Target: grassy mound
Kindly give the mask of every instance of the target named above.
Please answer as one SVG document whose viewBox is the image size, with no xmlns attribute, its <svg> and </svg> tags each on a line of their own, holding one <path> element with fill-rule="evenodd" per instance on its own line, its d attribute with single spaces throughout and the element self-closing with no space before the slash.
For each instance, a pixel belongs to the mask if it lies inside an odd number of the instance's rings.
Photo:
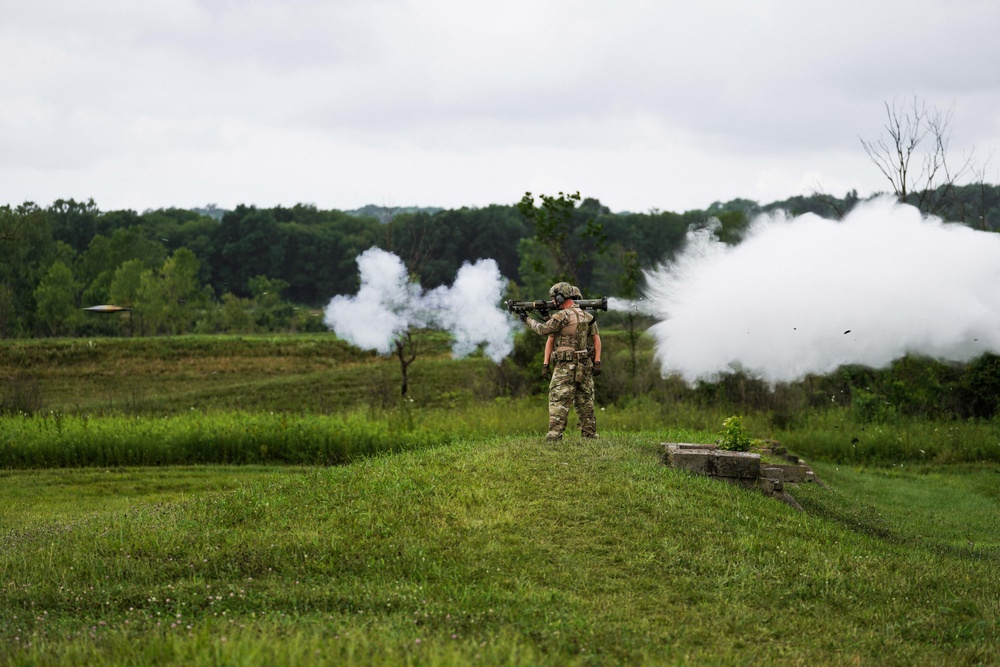
<svg viewBox="0 0 1000 667">
<path fill-rule="evenodd" d="M 0 662 L 7 664 L 470 664 L 654 664 L 690 662 L 724 664 L 984 664 L 996 660 L 1000 630 L 995 472 L 981 467 L 914 477 L 878 472 L 886 493 L 870 493 L 873 472 L 819 466 L 833 488 L 803 487 L 796 496 L 809 512 L 801 513 L 759 494 L 660 466 L 657 441 L 615 434 L 594 442 L 571 438 L 557 447 L 534 438 L 500 437 L 373 457 L 335 468 L 242 469 L 236 482 L 221 468 L 212 482 L 181 469 L 184 493 L 59 505 L 76 493 L 74 475 L 87 477 L 79 488 L 93 489 L 95 471 L 47 472 L 6 474 L 2 501 L 9 510 L 0 524 Z M 966 498 L 952 507 L 946 525 L 934 498 Z M 155 475 L 167 487 L 162 469 L 110 471 L 105 475 Z M 51 493 L 28 493 L 40 483 L 48 483 Z M 913 496 L 904 504 L 892 504 L 904 491 Z"/>
</svg>

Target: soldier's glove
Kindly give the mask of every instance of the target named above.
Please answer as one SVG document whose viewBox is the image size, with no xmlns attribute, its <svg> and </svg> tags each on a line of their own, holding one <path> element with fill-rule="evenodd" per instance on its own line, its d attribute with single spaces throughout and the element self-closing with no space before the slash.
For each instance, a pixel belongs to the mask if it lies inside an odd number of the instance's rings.
<svg viewBox="0 0 1000 667">
<path fill-rule="evenodd" d="M 593 364 L 593 375 L 598 377 L 601 373 L 601 362 L 596 360 Z"/>
<path fill-rule="evenodd" d="M 543 378 L 547 380 L 548 379 L 550 379 L 550 365 L 548 364 L 544 364 L 543 367 Z"/>
<path fill-rule="evenodd" d="M 528 316 L 526 312 L 519 312 L 518 315 L 519 319 L 523 322 L 526 323 L 528 319 Z"/>
</svg>

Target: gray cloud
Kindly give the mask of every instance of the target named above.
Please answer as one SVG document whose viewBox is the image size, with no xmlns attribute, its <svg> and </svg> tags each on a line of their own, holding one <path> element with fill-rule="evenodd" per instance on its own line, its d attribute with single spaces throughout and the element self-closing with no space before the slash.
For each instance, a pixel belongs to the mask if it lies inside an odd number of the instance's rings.
<svg viewBox="0 0 1000 667">
<path fill-rule="evenodd" d="M 954 108 L 954 147 L 988 151 L 997 144 L 1000 48 L 990 34 L 1000 18 L 1000 5 L 936 0 L 869 2 L 614 2 L 610 0 L 487 3 L 382 1 L 130 2 L 0 2 L 0 170 L 12 199 L 93 196 L 106 207 L 176 205 L 217 187 L 210 199 L 225 204 L 307 201 L 347 208 L 388 197 L 410 203 L 460 206 L 509 201 L 528 188 L 586 188 L 619 208 L 685 208 L 737 196 L 768 199 L 798 194 L 818 177 L 832 191 L 856 187 L 864 193 L 884 187 L 861 152 L 858 137 L 878 134 L 885 100 L 916 93 L 941 108 Z M 195 189 L 177 166 L 200 174 Z"/>
</svg>

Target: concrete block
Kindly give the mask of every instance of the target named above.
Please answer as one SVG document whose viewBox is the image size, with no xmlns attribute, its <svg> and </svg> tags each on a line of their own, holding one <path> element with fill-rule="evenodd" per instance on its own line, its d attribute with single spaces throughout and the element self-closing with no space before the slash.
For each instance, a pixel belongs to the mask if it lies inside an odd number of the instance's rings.
<svg viewBox="0 0 1000 667">
<path fill-rule="evenodd" d="M 797 484 L 805 482 L 807 474 L 809 471 L 808 467 L 800 464 L 801 465 L 793 465 L 783 466 L 784 472 L 783 480 L 788 483 L 792 483 Z"/>
<path fill-rule="evenodd" d="M 721 450 L 715 452 L 715 470 L 713 474 L 724 477 L 756 479 L 760 473 L 760 455 L 755 453 L 735 452 Z"/>
<path fill-rule="evenodd" d="M 760 471 L 761 478 L 768 478 L 772 480 L 780 481 L 784 481 L 784 475 L 782 467 L 780 465 L 768 464 L 762 464 Z"/>
<path fill-rule="evenodd" d="M 772 478 L 764 477 L 760 477 L 758 481 L 763 492 L 769 495 L 772 495 L 776 493 L 781 493 L 783 490 L 783 484 L 780 480 L 776 480 Z"/>
<path fill-rule="evenodd" d="M 761 469 L 761 475 L 788 483 L 796 484 L 805 482 L 808 474 L 810 472 L 806 466 L 783 464 L 765 464 Z"/>
<path fill-rule="evenodd" d="M 718 449 L 718 445 L 714 444 L 686 443 L 665 443 L 667 442 L 661 444 L 666 448 L 673 448 L 685 450 L 708 450 L 713 451 Z"/>
<path fill-rule="evenodd" d="M 668 454 L 669 463 L 672 467 L 690 472 L 695 474 L 708 475 L 714 474 L 714 452 L 703 450 L 691 450 L 671 449 Z"/>
</svg>

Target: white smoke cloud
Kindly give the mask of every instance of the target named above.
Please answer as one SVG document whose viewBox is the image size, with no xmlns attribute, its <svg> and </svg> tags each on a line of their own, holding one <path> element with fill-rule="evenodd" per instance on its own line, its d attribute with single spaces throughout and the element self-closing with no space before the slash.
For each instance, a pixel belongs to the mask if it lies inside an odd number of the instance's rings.
<svg viewBox="0 0 1000 667">
<path fill-rule="evenodd" d="M 507 281 L 501 276 L 497 263 L 490 258 L 471 265 L 466 263 L 461 267 L 451 288 L 438 287 L 429 294 L 427 301 L 430 312 L 435 313 L 437 324 L 454 335 L 453 355 L 465 356 L 475 351 L 480 344 L 485 344 L 485 354 L 497 363 L 513 350 L 514 320 L 509 314 L 497 307 L 502 297 Z"/>
<path fill-rule="evenodd" d="M 498 363 L 512 351 L 515 319 L 497 306 L 508 282 L 501 276 L 497 263 L 491 259 L 482 259 L 473 264 L 462 264 L 452 287 L 441 286 L 425 294 L 419 285 L 409 280 L 403 261 L 395 254 L 376 248 L 369 248 L 357 258 L 361 284 L 357 296 L 338 295 L 332 299 L 325 310 L 324 321 L 339 337 L 359 347 L 387 354 L 393 349 L 395 339 L 409 328 L 436 327 L 448 331 L 454 338 L 452 353 L 455 357 L 467 356 L 483 344 L 486 356 Z"/>
<path fill-rule="evenodd" d="M 986 351 L 1000 352 L 1000 236 L 922 216 L 916 208 L 882 198 L 858 206 L 841 221 L 826 220 L 811 214 L 790 218 L 784 215 L 762 216 L 753 222 L 744 241 L 735 247 L 720 243 L 708 229 L 691 232 L 684 252 L 673 262 L 647 273 L 647 295 L 653 314 L 661 320 L 650 329 L 657 343 L 656 356 L 664 373 L 677 373 L 689 381 L 716 378 L 719 374 L 740 368 L 771 382 L 796 380 L 809 373 L 827 373 L 846 363 L 881 367 L 908 353 L 917 353 L 945 360 L 966 361 Z"/>
<path fill-rule="evenodd" d="M 632 299 L 625 299 L 617 297 L 608 297 L 608 310 L 612 312 L 628 313 L 631 312 L 636 314 L 653 315 L 656 311 L 656 305 L 646 298 Z"/>
</svg>

